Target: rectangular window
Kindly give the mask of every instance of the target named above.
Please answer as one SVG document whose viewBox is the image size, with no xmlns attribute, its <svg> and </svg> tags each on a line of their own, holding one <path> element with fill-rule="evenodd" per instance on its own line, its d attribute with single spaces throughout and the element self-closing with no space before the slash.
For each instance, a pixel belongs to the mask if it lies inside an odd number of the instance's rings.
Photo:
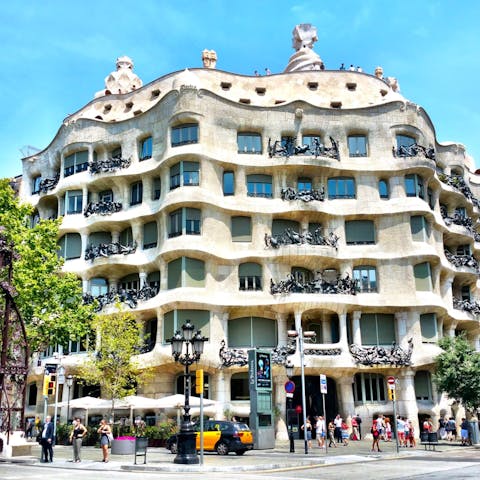
<svg viewBox="0 0 480 480">
<path fill-rule="evenodd" d="M 252 242 L 252 234 L 251 217 L 237 216 L 231 218 L 231 226 L 232 242 Z"/>
<path fill-rule="evenodd" d="M 309 134 L 307 135 L 303 135 L 302 138 L 302 144 L 305 145 L 309 145 L 309 150 L 305 153 L 307 154 L 314 155 L 316 151 L 317 150 L 318 150 L 320 145 L 324 145 L 322 139 L 320 135 L 313 135 Z"/>
<path fill-rule="evenodd" d="M 168 236 L 170 238 L 182 235 L 182 209 L 178 209 L 170 214 L 169 216 L 170 220 L 169 232 Z"/>
<path fill-rule="evenodd" d="M 37 176 L 33 178 L 32 183 L 32 194 L 36 194 L 39 193 L 40 189 L 40 185 L 42 180 L 42 177 L 41 176 Z"/>
<path fill-rule="evenodd" d="M 198 124 L 185 124 L 172 128 L 171 133 L 171 143 L 172 147 L 188 144 L 198 143 Z"/>
<path fill-rule="evenodd" d="M 256 174 L 258 175 L 247 175 L 247 195 L 251 197 L 272 198 L 272 177 L 269 175 Z"/>
<path fill-rule="evenodd" d="M 152 198 L 153 200 L 157 200 L 160 199 L 161 193 L 161 181 L 160 177 L 154 177 L 153 179 Z"/>
<path fill-rule="evenodd" d="M 414 272 L 416 291 L 433 291 L 433 284 L 431 274 L 431 267 L 429 262 L 426 262 L 414 265 Z"/>
<path fill-rule="evenodd" d="M 422 340 L 423 343 L 435 343 L 438 338 L 437 325 L 437 321 L 435 313 L 429 313 L 425 314 L 420 314 L 420 321 Z"/>
<path fill-rule="evenodd" d="M 424 182 L 421 176 L 415 174 L 405 175 L 405 191 L 407 197 L 418 197 L 425 200 Z"/>
<path fill-rule="evenodd" d="M 143 249 L 155 248 L 157 246 L 158 238 L 158 233 L 157 222 L 153 221 L 145 224 L 143 234 Z"/>
<path fill-rule="evenodd" d="M 351 199 L 355 198 L 355 182 L 354 178 L 344 177 L 329 178 L 327 183 L 328 193 L 328 199 Z"/>
<path fill-rule="evenodd" d="M 300 177 L 297 181 L 297 188 L 298 192 L 302 192 L 311 191 L 312 189 L 312 180 L 309 178 L 304 177 Z"/>
<path fill-rule="evenodd" d="M 64 158 L 64 177 L 65 177 L 84 171 L 88 170 L 88 150 L 76 152 Z"/>
<path fill-rule="evenodd" d="M 396 137 L 397 149 L 399 149 L 402 147 L 409 147 L 415 144 L 416 143 L 416 139 L 410 136 L 399 134 Z"/>
<path fill-rule="evenodd" d="M 70 191 L 67 191 L 65 199 L 66 205 L 66 214 L 75 214 L 82 213 L 83 205 L 83 195 L 81 190 L 74 190 Z"/>
<path fill-rule="evenodd" d="M 151 158 L 152 156 L 152 152 L 153 142 L 152 137 L 148 137 L 141 141 L 140 148 L 140 161 L 146 160 Z"/>
<path fill-rule="evenodd" d="M 394 315 L 390 314 L 362 314 L 360 320 L 361 337 L 362 345 L 390 346 L 394 342 L 396 341 L 395 336 Z"/>
<path fill-rule="evenodd" d="M 262 154 L 262 138 L 260 134 L 256 133 L 238 133 L 237 138 L 238 149 L 238 153 L 245 154 Z"/>
<path fill-rule="evenodd" d="M 185 263 L 185 287 L 205 287 L 205 263 L 201 260 L 196 259 L 192 258 L 184 257 Z"/>
<path fill-rule="evenodd" d="M 417 371 L 414 378 L 414 383 L 416 400 L 431 401 L 432 399 L 432 393 L 430 373 L 427 371 Z"/>
<path fill-rule="evenodd" d="M 424 242 L 428 241 L 429 232 L 428 228 L 428 224 L 424 216 L 417 215 L 410 217 L 410 223 L 412 238 L 413 241 L 420 241 Z"/>
<path fill-rule="evenodd" d="M 99 193 L 99 202 L 107 202 L 105 203 L 113 202 L 113 194 L 112 190 L 107 190 Z"/>
<path fill-rule="evenodd" d="M 235 192 L 234 187 L 234 172 L 228 171 L 227 171 L 223 173 L 223 192 L 224 196 L 230 196 L 234 195 Z"/>
<path fill-rule="evenodd" d="M 354 220 L 350 221 L 345 221 L 345 236 L 347 245 L 370 244 L 375 244 L 375 226 L 373 221 L 369 220 Z"/>
<path fill-rule="evenodd" d="M 362 293 L 368 293 L 377 292 L 377 279 L 376 268 L 371 266 L 362 266 L 353 268 L 353 279 L 357 281 L 358 291 Z"/>
<path fill-rule="evenodd" d="M 137 182 L 131 185 L 131 194 L 130 205 L 136 205 L 142 203 L 143 193 L 143 186 L 142 182 Z"/>
<path fill-rule="evenodd" d="M 184 161 L 186 162 L 182 162 L 183 178 L 183 186 L 199 186 L 199 171 L 200 167 L 198 162 L 188 162 Z"/>
<path fill-rule="evenodd" d="M 167 288 L 170 289 L 180 288 L 182 285 L 182 257 L 174 260 L 168 263 L 168 275 Z"/>
<path fill-rule="evenodd" d="M 348 141 L 349 155 L 351 157 L 367 157 L 367 141 L 366 136 L 362 135 L 353 135 L 348 137 Z"/>
<path fill-rule="evenodd" d="M 189 208 L 185 208 L 185 233 L 188 235 L 200 235 L 201 214 L 201 210 L 197 209 Z"/>
<path fill-rule="evenodd" d="M 119 238 L 120 244 L 125 246 L 129 246 L 133 245 L 133 235 L 132 228 L 130 227 L 125 228 L 120 234 Z"/>
<path fill-rule="evenodd" d="M 80 258 L 81 254 L 81 250 L 82 244 L 80 235 L 77 233 L 68 233 L 60 239 L 59 243 L 60 249 L 58 255 L 66 259 L 67 260 L 71 259 Z"/>
<path fill-rule="evenodd" d="M 180 187 L 180 163 L 177 163 L 170 168 L 170 190 L 176 189 L 176 188 Z"/>
<path fill-rule="evenodd" d="M 182 325 L 186 323 L 188 319 L 196 330 L 200 330 L 202 336 L 209 338 L 210 334 L 209 324 L 210 320 L 210 311 L 206 310 L 172 310 L 164 314 L 163 325 L 163 343 L 165 343 L 173 337 L 175 331 L 181 330 Z"/>
</svg>

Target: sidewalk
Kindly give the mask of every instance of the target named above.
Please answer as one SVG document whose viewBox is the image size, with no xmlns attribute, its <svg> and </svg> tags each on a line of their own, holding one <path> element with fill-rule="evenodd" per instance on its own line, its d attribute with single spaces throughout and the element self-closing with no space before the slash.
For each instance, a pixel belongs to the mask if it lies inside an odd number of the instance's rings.
<svg viewBox="0 0 480 480">
<path fill-rule="evenodd" d="M 0 462 L 23 463 L 46 468 L 57 468 L 77 470 L 84 470 L 117 471 L 123 470 L 134 471 L 194 472 L 217 471 L 258 471 L 302 468 L 302 467 L 363 462 L 397 457 L 395 442 L 381 442 L 381 452 L 371 452 L 371 440 L 365 440 L 352 442 L 347 446 L 340 445 L 335 448 L 329 448 L 326 453 L 314 444 L 309 453 L 305 454 L 303 440 L 295 440 L 295 452 L 290 454 L 290 447 L 288 442 L 277 442 L 274 449 L 249 451 L 244 456 L 237 456 L 233 454 L 222 456 L 212 453 L 204 453 L 204 465 L 185 465 L 173 463 L 175 456 L 164 448 L 148 448 L 147 455 L 147 463 L 143 465 L 144 457 L 138 457 L 136 466 L 133 455 L 111 455 L 109 463 L 103 463 L 101 451 L 99 447 L 82 447 L 82 463 L 72 463 L 72 446 L 55 446 L 53 463 L 40 463 L 40 448 L 37 444 L 32 448 L 32 457 L 15 457 L 7 459 L 0 458 Z M 426 450 L 420 445 L 416 448 L 400 448 L 398 456 L 440 456 L 445 452 L 474 447 L 463 447 L 456 443 L 440 442 L 435 450 Z"/>
</svg>

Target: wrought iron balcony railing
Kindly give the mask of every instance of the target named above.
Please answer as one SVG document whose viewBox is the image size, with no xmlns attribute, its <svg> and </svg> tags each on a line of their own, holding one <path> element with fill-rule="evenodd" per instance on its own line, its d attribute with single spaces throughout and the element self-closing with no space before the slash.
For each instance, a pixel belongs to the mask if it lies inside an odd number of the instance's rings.
<svg viewBox="0 0 480 480">
<path fill-rule="evenodd" d="M 413 157 L 422 156 L 428 159 L 435 160 L 435 151 L 433 147 L 425 147 L 416 143 L 408 146 L 401 145 L 397 147 L 392 147 L 392 152 L 394 157 Z"/>
<path fill-rule="evenodd" d="M 397 346 L 394 342 L 391 347 L 377 346 L 362 346 L 355 344 L 351 344 L 349 347 L 350 352 L 355 362 L 355 363 L 368 366 L 381 365 L 407 366 L 411 365 L 411 358 L 413 350 L 413 340 L 409 339 L 408 344 L 408 348 L 404 349 L 398 345 Z"/>
<path fill-rule="evenodd" d="M 83 295 L 83 300 L 84 304 L 93 304 L 97 302 L 95 309 L 95 311 L 100 312 L 106 305 L 118 303 L 116 302 L 124 303 L 131 308 L 136 308 L 139 301 L 146 301 L 154 297 L 158 294 L 159 289 L 146 285 L 139 290 L 126 290 L 122 289 L 118 291 L 114 290 L 105 294 L 101 295 L 95 297 L 88 293 Z"/>
<path fill-rule="evenodd" d="M 50 190 L 54 189 L 58 183 L 60 178 L 60 174 L 58 173 L 52 178 L 46 178 L 41 180 L 38 188 L 38 192 L 42 193 L 46 193 Z"/>
<path fill-rule="evenodd" d="M 98 202 L 92 202 L 88 203 L 88 204 L 84 210 L 84 216 L 88 217 L 95 214 L 104 215 L 102 216 L 109 215 L 119 212 L 122 208 L 122 204 L 120 202 L 106 201 L 102 201 Z"/>
<path fill-rule="evenodd" d="M 480 273 L 480 267 L 478 261 L 471 255 L 456 255 L 445 249 L 445 255 L 448 261 L 456 267 L 467 267 L 473 269 L 478 273 Z"/>
<path fill-rule="evenodd" d="M 285 245 L 297 245 L 304 244 L 324 246 L 330 246 L 337 249 L 339 237 L 332 232 L 331 232 L 326 236 L 321 235 L 321 229 L 317 228 L 313 233 L 308 231 L 302 234 L 295 231 L 289 228 L 287 228 L 282 234 L 276 235 L 271 235 L 265 234 L 264 240 L 266 248 L 270 247 L 275 249 Z"/>
<path fill-rule="evenodd" d="M 276 140 L 272 143 L 271 137 L 269 138 L 267 151 L 270 157 L 288 157 L 296 155 L 313 155 L 316 157 L 325 157 L 340 160 L 338 145 L 338 142 L 330 136 L 331 147 L 327 147 L 321 142 L 319 138 L 315 138 L 313 141 L 313 145 L 306 144 L 302 145 L 295 145 L 296 137 L 287 137 L 283 140 Z"/>
<path fill-rule="evenodd" d="M 480 305 L 477 301 L 473 301 L 466 299 L 459 299 L 454 297 L 453 300 L 453 308 L 459 310 L 465 311 L 474 315 L 480 315 Z"/>
<path fill-rule="evenodd" d="M 315 279 L 304 281 L 303 282 L 296 278 L 294 274 L 289 274 L 287 278 L 276 283 L 271 278 L 270 285 L 270 291 L 272 295 L 279 294 L 299 293 L 316 294 L 343 294 L 356 295 L 358 288 L 358 282 L 350 277 L 348 273 L 341 279 L 339 275 L 336 280 L 325 279 L 322 272 L 317 272 Z"/>
<path fill-rule="evenodd" d="M 475 197 L 469 186 L 468 186 L 463 178 L 457 175 L 453 175 L 439 174 L 439 179 L 445 184 L 450 186 L 461 193 L 476 206 L 480 208 L 480 200 Z"/>
<path fill-rule="evenodd" d="M 88 167 L 91 174 L 96 174 L 100 173 L 113 172 L 120 169 L 128 168 L 131 163 L 131 159 L 124 159 L 119 156 L 115 156 L 103 161 L 89 162 Z"/>
<path fill-rule="evenodd" d="M 304 190 L 296 192 L 294 188 L 290 187 L 283 188 L 281 191 L 281 199 L 289 201 L 296 200 L 301 200 L 307 203 L 313 201 L 325 201 L 325 190 L 322 184 L 322 186 L 319 190 L 315 189 L 309 190 Z"/>
<path fill-rule="evenodd" d="M 121 254 L 125 255 L 135 253 L 137 247 L 136 243 L 129 245 L 122 245 L 118 242 L 108 243 L 102 243 L 98 245 L 91 245 L 86 248 L 85 253 L 84 259 L 93 261 L 95 258 L 102 257 L 108 257 L 112 255 Z"/>
</svg>

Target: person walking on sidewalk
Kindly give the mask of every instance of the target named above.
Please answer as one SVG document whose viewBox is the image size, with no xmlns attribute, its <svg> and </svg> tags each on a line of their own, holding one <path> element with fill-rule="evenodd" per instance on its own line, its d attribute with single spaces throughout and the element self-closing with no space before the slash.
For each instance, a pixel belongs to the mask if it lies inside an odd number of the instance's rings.
<svg viewBox="0 0 480 480">
<path fill-rule="evenodd" d="M 309 415 L 306 419 L 306 424 L 302 425 L 301 428 L 303 432 L 304 430 L 304 437 L 307 441 L 308 447 L 310 450 L 312 447 L 312 426 Z"/>
<path fill-rule="evenodd" d="M 112 434 L 110 427 L 105 419 L 102 419 L 98 428 L 97 433 L 101 434 L 100 443 L 102 449 L 103 457 L 102 463 L 103 462 L 107 463 L 109 460 L 109 454 L 108 450 L 110 442 L 110 438 Z"/>
<path fill-rule="evenodd" d="M 334 420 L 330 421 L 328 425 L 328 429 L 329 447 L 333 447 L 336 448 L 335 435 L 335 427 L 336 429 L 334 422 L 332 421 Z"/>
<path fill-rule="evenodd" d="M 70 441 L 73 447 L 73 462 L 77 463 L 81 462 L 81 449 L 83 438 L 87 433 L 86 427 L 81 423 L 81 419 L 79 417 L 75 417 L 73 421 L 73 427 L 72 431 L 70 435 Z"/>
<path fill-rule="evenodd" d="M 376 447 L 378 452 L 382 452 L 381 451 L 379 447 L 380 433 L 377 426 L 377 422 L 375 421 L 374 421 L 371 428 L 372 438 L 373 436 L 372 447 L 372 452 L 375 451 L 375 447 Z"/>
<path fill-rule="evenodd" d="M 40 460 L 43 462 L 53 462 L 53 456 L 54 434 L 54 426 L 51 420 L 51 416 L 47 416 L 41 432 L 42 459 Z"/>
<path fill-rule="evenodd" d="M 326 432 L 326 428 L 325 421 L 324 417 L 320 415 L 317 418 L 315 426 L 316 430 L 316 435 L 318 446 L 323 449 L 325 448 Z"/>
</svg>

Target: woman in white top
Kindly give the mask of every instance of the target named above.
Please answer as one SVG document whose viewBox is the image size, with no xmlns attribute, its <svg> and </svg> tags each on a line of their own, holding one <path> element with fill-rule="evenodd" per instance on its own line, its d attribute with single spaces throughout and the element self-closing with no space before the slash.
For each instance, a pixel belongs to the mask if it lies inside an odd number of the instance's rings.
<svg viewBox="0 0 480 480">
<path fill-rule="evenodd" d="M 326 427 L 325 420 L 323 416 L 318 416 L 316 422 L 315 426 L 316 430 L 316 435 L 318 446 L 321 448 L 325 448 L 326 431 Z"/>
</svg>

